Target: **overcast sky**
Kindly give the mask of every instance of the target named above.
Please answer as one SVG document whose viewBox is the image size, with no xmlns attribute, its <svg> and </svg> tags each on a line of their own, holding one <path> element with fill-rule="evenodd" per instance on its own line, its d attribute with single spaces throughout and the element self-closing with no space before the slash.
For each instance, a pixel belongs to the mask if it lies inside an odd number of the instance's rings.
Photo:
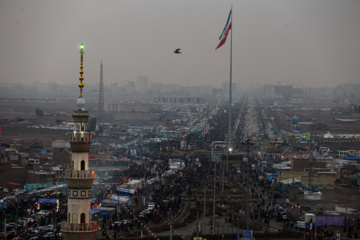
<svg viewBox="0 0 360 240">
<path fill-rule="evenodd" d="M 233 80 L 243 88 L 268 83 L 309 87 L 327 86 L 333 87 L 340 83 L 360 83 L 360 0 L 354 0 L 215 0 L 88 0 L 0 0 L 0 82 L 54 82 L 78 85 L 79 72 L 79 45 L 82 41 L 85 46 L 84 83 L 96 84 L 99 80 L 100 61 L 103 60 L 105 83 L 133 81 L 140 75 L 148 76 L 151 82 L 175 83 L 185 85 L 211 84 L 217 86 L 229 80 L 230 37 L 222 47 L 215 51 L 219 37 L 224 27 L 232 4 L 233 4 Z M 182 48 L 182 54 L 173 54 L 174 48 Z"/>
</svg>

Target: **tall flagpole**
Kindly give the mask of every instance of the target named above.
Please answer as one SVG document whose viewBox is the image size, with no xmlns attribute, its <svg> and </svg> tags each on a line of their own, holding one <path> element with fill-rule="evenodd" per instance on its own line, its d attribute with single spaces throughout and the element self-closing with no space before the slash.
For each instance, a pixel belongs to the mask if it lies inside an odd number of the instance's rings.
<svg viewBox="0 0 360 240">
<path fill-rule="evenodd" d="M 231 124 L 232 108 L 231 104 L 232 106 L 232 39 L 233 25 L 232 27 L 233 22 L 233 18 L 232 5 L 231 6 L 231 33 L 230 50 L 230 72 L 229 89 L 229 122 L 228 145 L 228 151 L 230 147 L 231 149 L 231 128 L 232 130 Z"/>
</svg>

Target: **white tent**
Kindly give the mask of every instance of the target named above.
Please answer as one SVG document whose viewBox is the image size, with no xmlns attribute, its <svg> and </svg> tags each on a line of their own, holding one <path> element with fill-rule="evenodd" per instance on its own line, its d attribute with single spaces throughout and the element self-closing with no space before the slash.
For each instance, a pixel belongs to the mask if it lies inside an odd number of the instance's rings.
<svg viewBox="0 0 360 240">
<path fill-rule="evenodd" d="M 334 138 L 334 136 L 330 134 L 329 130 L 324 136 L 324 138 Z"/>
<path fill-rule="evenodd" d="M 284 179 L 280 181 L 281 183 L 286 184 L 291 184 L 299 182 L 300 182 L 302 181 L 296 178 L 290 178 L 288 179 Z"/>
</svg>

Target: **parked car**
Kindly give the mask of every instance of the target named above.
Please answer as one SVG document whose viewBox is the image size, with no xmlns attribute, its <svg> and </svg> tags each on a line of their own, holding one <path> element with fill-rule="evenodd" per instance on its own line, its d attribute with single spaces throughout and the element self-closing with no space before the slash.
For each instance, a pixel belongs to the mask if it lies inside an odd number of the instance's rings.
<svg viewBox="0 0 360 240">
<path fill-rule="evenodd" d="M 301 229 L 305 229 L 306 227 L 306 225 L 304 221 L 297 221 L 296 223 L 296 227 Z"/>
<path fill-rule="evenodd" d="M 55 228 L 54 225 L 49 225 L 45 226 L 45 231 L 49 232 L 50 231 L 54 231 Z"/>
<path fill-rule="evenodd" d="M 53 232 L 48 232 L 42 236 L 45 238 L 55 238 L 55 233 Z"/>
<path fill-rule="evenodd" d="M 156 178 L 153 178 L 149 180 L 152 180 L 150 181 L 156 182 L 160 182 L 160 179 Z"/>
<path fill-rule="evenodd" d="M 20 195 L 18 194 L 23 194 L 25 192 L 21 190 L 19 191 L 15 191 L 14 194 L 16 196 Z"/>
<path fill-rule="evenodd" d="M 23 220 L 27 223 L 27 224 L 35 222 L 35 219 L 31 218 L 27 218 Z"/>
<path fill-rule="evenodd" d="M 284 212 L 284 211 L 283 207 L 278 207 L 278 212 L 280 213 Z"/>
<path fill-rule="evenodd" d="M 3 189 L 4 193 L 9 193 L 9 189 L 7 188 L 5 188 Z"/>
<path fill-rule="evenodd" d="M 46 226 L 41 226 L 37 228 L 33 231 L 37 234 L 41 234 L 46 232 Z"/>
<path fill-rule="evenodd" d="M 153 210 L 155 207 L 155 203 L 154 202 L 150 202 L 148 205 L 148 209 Z"/>
<path fill-rule="evenodd" d="M 7 223 L 6 226 L 6 230 L 11 230 L 15 228 L 18 224 L 14 222 L 9 222 L 11 223 Z"/>
<path fill-rule="evenodd" d="M 140 212 L 138 216 L 140 218 L 144 218 L 146 215 L 146 213 L 144 212 Z"/>
<path fill-rule="evenodd" d="M 281 212 L 281 217 L 283 221 L 287 221 L 288 219 L 288 215 L 287 214 L 283 212 L 282 214 Z"/>
<path fill-rule="evenodd" d="M 152 209 L 145 209 L 143 212 L 146 214 L 150 214 L 152 211 Z"/>
<path fill-rule="evenodd" d="M 150 185 L 154 183 L 154 181 L 150 179 L 151 180 L 146 181 L 146 184 L 144 185 Z"/>
<path fill-rule="evenodd" d="M 114 228 L 116 226 L 120 226 L 121 222 L 119 221 L 114 222 L 112 224 L 112 228 Z"/>
</svg>

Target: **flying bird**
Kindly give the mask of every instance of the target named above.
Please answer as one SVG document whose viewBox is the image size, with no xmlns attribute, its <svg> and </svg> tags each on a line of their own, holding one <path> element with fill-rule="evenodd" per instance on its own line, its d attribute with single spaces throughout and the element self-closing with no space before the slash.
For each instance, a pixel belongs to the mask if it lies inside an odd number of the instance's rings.
<svg viewBox="0 0 360 240">
<path fill-rule="evenodd" d="M 178 48 L 173 52 L 176 54 L 181 54 L 180 50 L 182 49 Z"/>
</svg>

